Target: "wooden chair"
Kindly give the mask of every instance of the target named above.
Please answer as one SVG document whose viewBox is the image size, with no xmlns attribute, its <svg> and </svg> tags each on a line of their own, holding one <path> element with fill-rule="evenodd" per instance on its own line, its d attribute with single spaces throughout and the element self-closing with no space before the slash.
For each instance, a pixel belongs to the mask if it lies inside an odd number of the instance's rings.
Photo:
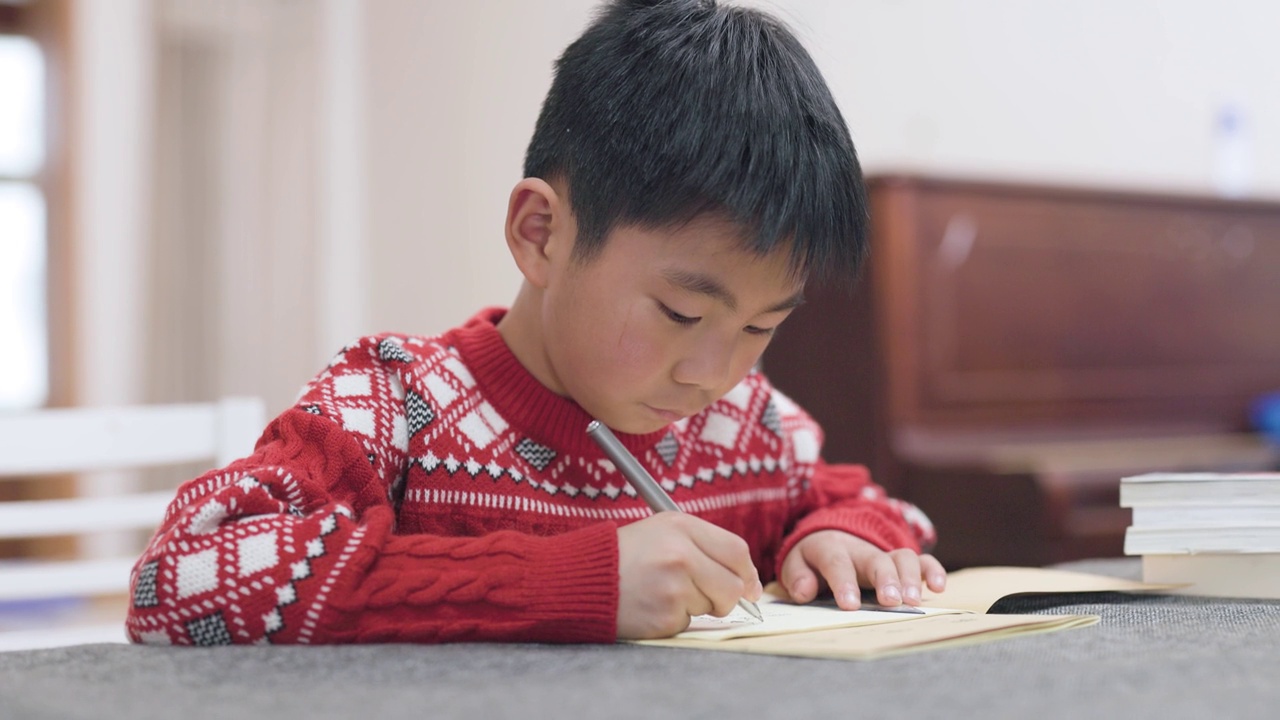
<svg viewBox="0 0 1280 720">
<path fill-rule="evenodd" d="M 216 468 L 249 454 L 265 423 L 265 406 L 257 398 L 228 398 L 214 403 L 102 408 L 55 409 L 0 415 L 0 481 L 16 478 L 43 478 L 68 474 L 145 468 L 207 461 Z M 125 642 L 122 616 L 106 623 L 65 627 L 32 627 L 16 621 L 5 624 L 4 614 L 32 616 L 31 609 L 126 595 L 135 555 L 102 558 L 92 557 L 69 560 L 0 560 L 0 650 L 55 646 L 93 642 Z M 81 536 L 102 532 L 155 530 L 175 492 L 171 490 L 53 500 L 0 501 L 0 540 L 25 540 L 61 536 Z"/>
</svg>

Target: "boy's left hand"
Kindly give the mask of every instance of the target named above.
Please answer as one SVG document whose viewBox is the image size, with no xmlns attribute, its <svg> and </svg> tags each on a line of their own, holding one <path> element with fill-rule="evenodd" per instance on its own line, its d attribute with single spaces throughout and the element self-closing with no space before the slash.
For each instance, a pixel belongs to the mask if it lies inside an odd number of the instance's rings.
<svg viewBox="0 0 1280 720">
<path fill-rule="evenodd" d="M 878 603 L 888 608 L 901 604 L 916 605 L 920 604 L 922 580 L 933 592 L 943 592 L 947 575 L 940 562 L 928 554 L 919 554 L 909 549 L 900 549 L 887 552 L 860 538 L 837 530 L 822 530 L 809 535 L 794 546 L 783 562 L 779 580 L 794 602 L 806 603 L 814 599 L 824 587 L 830 588 L 839 607 L 846 610 L 859 609 L 861 602 L 860 587 L 875 588 Z"/>
</svg>

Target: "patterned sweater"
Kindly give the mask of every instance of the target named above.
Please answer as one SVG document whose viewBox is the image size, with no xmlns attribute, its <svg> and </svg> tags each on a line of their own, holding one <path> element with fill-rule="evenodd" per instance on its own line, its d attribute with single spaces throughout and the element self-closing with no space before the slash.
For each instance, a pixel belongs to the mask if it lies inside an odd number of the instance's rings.
<svg viewBox="0 0 1280 720">
<path fill-rule="evenodd" d="M 649 508 L 584 432 L 590 418 L 577 404 L 546 389 L 519 364 L 494 327 L 504 311 L 493 309 L 436 338 L 384 334 L 363 339 L 344 349 L 304 390 L 298 402 L 269 424 L 252 455 L 183 484 L 134 570 L 127 632 L 134 642 L 172 644 L 502 641 L 611 642 L 615 640 L 619 577 L 616 527 L 649 516 Z M 820 459 L 821 431 L 810 417 L 755 372 L 700 414 L 651 434 L 618 436 L 684 509 L 745 538 L 764 583 L 775 577 L 785 553 L 803 536 L 821 529 L 843 529 L 887 549 L 928 547 L 935 540 L 929 520 L 914 506 L 887 497 L 860 466 L 827 465 Z"/>
</svg>

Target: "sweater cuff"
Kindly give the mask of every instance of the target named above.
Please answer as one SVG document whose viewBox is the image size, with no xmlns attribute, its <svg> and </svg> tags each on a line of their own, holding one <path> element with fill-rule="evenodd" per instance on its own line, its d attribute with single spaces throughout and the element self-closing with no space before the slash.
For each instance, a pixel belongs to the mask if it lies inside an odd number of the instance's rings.
<svg viewBox="0 0 1280 720">
<path fill-rule="evenodd" d="M 887 552 L 894 549 L 905 548 L 920 552 L 920 546 L 909 529 L 889 520 L 874 507 L 859 508 L 825 508 L 817 510 L 800 520 L 793 531 L 787 536 L 777 557 L 774 576 L 781 577 L 782 564 L 796 544 L 812 533 L 824 530 L 839 530 L 867 541 Z"/>
<path fill-rule="evenodd" d="M 533 536 L 511 530 L 475 537 L 391 536 L 382 545 L 368 544 L 352 560 L 355 571 L 345 578 L 356 585 L 348 592 L 335 588 L 330 642 L 615 642 L 619 588 L 617 531 L 613 523 L 600 523 L 554 536 Z"/>
<path fill-rule="evenodd" d="M 539 545 L 533 551 L 538 559 L 527 576 L 528 598 L 527 611 L 530 617 L 555 629 L 545 640 L 555 642 L 615 642 L 617 637 L 617 616 L 619 593 L 617 528 L 611 523 L 599 523 L 562 535 L 538 538 L 534 542 Z"/>
</svg>

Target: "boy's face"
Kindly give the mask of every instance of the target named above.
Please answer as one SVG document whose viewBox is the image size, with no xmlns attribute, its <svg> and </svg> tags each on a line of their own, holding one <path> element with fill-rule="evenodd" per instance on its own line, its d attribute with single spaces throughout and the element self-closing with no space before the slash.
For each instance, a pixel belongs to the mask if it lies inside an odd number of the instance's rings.
<svg viewBox="0 0 1280 720">
<path fill-rule="evenodd" d="M 756 363 L 775 330 L 801 300 L 803 281 L 790 274 L 786 248 L 763 258 L 743 250 L 737 225 L 714 217 L 702 217 L 675 229 L 651 230 L 629 227 L 614 229 L 597 255 L 585 262 L 574 261 L 569 247 L 552 254 L 542 307 L 543 344 L 551 388 L 574 399 L 593 416 L 616 430 L 629 433 L 649 433 L 704 409 L 735 386 Z"/>
</svg>

